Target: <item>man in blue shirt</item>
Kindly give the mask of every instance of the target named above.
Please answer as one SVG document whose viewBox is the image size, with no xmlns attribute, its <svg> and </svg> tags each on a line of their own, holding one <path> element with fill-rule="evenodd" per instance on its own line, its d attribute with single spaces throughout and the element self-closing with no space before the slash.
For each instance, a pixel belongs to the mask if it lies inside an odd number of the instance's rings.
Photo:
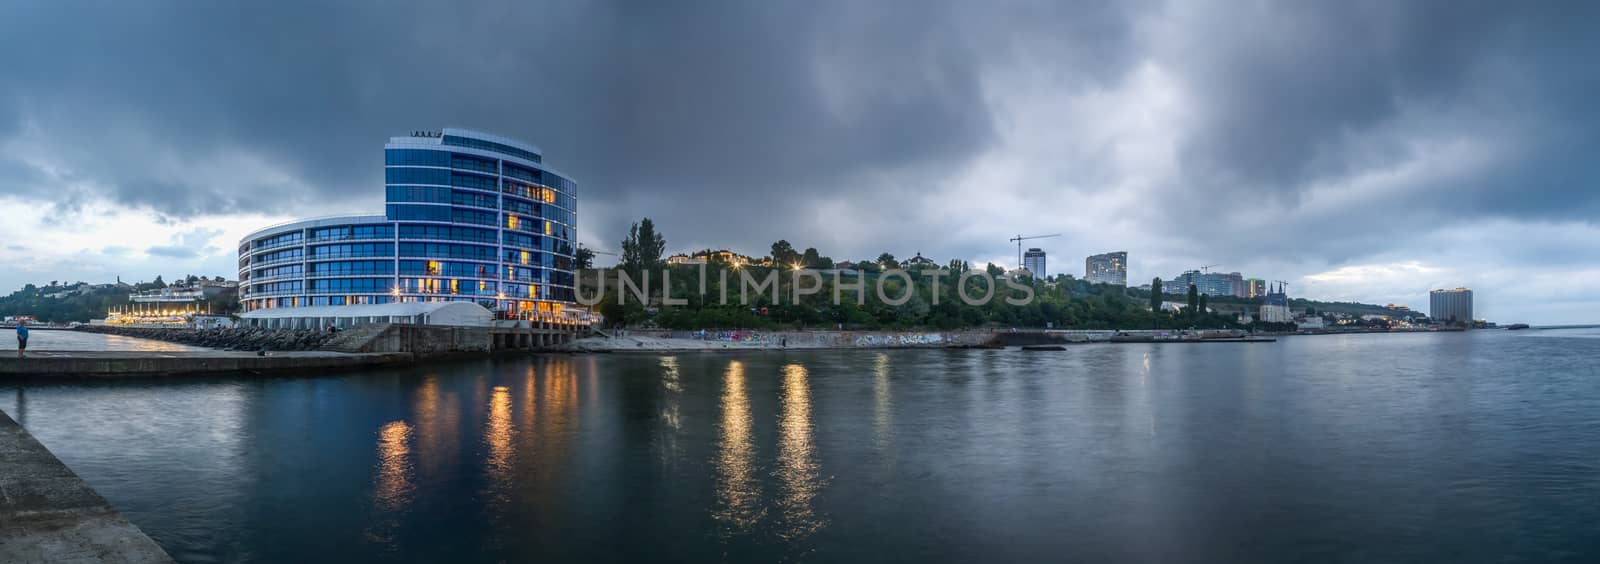
<svg viewBox="0 0 1600 564">
<path fill-rule="evenodd" d="M 18 357 L 23 358 L 25 354 L 29 333 L 25 320 L 18 320 L 16 331 L 18 342 Z"/>
</svg>

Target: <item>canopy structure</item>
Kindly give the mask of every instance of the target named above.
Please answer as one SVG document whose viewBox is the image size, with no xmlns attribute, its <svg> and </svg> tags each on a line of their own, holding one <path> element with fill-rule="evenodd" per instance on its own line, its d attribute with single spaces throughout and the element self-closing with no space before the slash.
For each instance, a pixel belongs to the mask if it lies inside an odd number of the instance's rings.
<svg viewBox="0 0 1600 564">
<path fill-rule="evenodd" d="M 490 311 L 479 305 L 469 302 L 406 302 L 400 303 L 337 306 L 319 306 L 284 308 L 270 308 L 251 311 L 240 315 L 242 326 L 249 327 L 299 329 L 319 329 L 331 326 L 342 328 L 369 323 L 393 323 L 452 326 L 491 326 L 493 316 Z"/>
</svg>

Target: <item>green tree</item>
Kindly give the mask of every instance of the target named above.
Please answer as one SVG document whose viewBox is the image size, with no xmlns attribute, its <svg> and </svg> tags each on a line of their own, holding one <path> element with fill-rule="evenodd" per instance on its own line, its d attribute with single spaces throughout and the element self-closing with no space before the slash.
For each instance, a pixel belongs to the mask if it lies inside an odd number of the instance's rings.
<svg viewBox="0 0 1600 564">
<path fill-rule="evenodd" d="M 574 262 L 576 269 L 588 269 L 593 268 L 593 263 L 595 256 L 595 252 L 585 247 L 579 246 L 575 253 Z"/>
<path fill-rule="evenodd" d="M 1157 277 L 1152 280 L 1151 286 L 1150 307 L 1152 312 L 1157 313 L 1162 311 L 1163 294 L 1162 291 L 1162 283 L 1161 278 Z"/>
<path fill-rule="evenodd" d="M 891 254 L 886 252 L 878 255 L 876 262 L 880 267 L 886 269 L 897 268 L 899 264 L 895 257 Z"/>
<path fill-rule="evenodd" d="M 807 247 L 798 261 L 807 268 L 819 268 L 822 261 L 820 254 L 814 247 Z"/>
<path fill-rule="evenodd" d="M 775 265 L 781 267 L 786 267 L 799 261 L 801 256 L 788 241 L 781 239 L 771 245 L 771 257 Z"/>
<path fill-rule="evenodd" d="M 623 267 L 632 274 L 637 274 L 646 269 L 656 268 L 660 265 L 666 244 L 664 237 L 655 230 L 652 220 L 646 216 L 639 222 L 633 224 L 626 239 L 622 241 L 623 259 Z"/>
<path fill-rule="evenodd" d="M 1208 296 L 1204 294 L 1198 295 L 1198 307 L 1197 312 L 1203 315 L 1208 312 Z"/>
<path fill-rule="evenodd" d="M 1197 287 L 1193 284 L 1188 285 L 1187 302 L 1187 307 L 1190 313 L 1194 313 L 1198 310 L 1199 302 L 1198 292 Z"/>
</svg>

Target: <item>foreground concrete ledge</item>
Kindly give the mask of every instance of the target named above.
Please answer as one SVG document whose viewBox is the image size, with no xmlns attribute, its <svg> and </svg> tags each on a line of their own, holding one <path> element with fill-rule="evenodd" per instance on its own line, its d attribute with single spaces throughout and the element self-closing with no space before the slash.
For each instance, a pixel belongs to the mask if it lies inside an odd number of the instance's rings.
<svg viewBox="0 0 1600 564">
<path fill-rule="evenodd" d="M 270 352 L 264 357 L 253 352 L 225 351 L 140 352 L 68 351 L 39 351 L 28 353 L 27 357 L 0 356 L 0 380 L 19 379 L 148 377 L 189 375 L 282 373 L 324 369 L 349 369 L 400 364 L 415 361 L 415 355 L 408 353 L 346 353 L 317 351 L 303 352 Z"/>
<path fill-rule="evenodd" d="M 106 501 L 6 414 L 0 412 L 0 561 L 8 564 L 59 563 L 167 563 L 174 562 L 161 547 L 118 513 Z"/>
</svg>

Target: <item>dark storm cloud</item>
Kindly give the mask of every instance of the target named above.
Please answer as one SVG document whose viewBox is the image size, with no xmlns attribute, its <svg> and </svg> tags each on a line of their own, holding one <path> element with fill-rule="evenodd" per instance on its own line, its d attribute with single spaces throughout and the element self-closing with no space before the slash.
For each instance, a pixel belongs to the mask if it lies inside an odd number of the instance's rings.
<svg viewBox="0 0 1600 564">
<path fill-rule="evenodd" d="M 69 2 L 12 6 L 4 16 L 19 25 L 0 39 L 11 98 L 1 110 L 36 126 L 27 135 L 64 168 L 57 183 L 11 179 L 3 190 L 71 204 L 91 194 L 177 216 L 244 211 L 304 212 L 312 207 L 375 201 L 381 195 L 380 145 L 386 137 L 414 129 L 459 126 L 499 132 L 543 146 L 551 165 L 579 179 L 587 213 L 614 203 L 631 215 L 662 206 L 741 206 L 788 204 L 861 191 L 854 178 L 869 172 L 923 170 L 934 179 L 977 155 L 994 136 L 981 82 L 984 57 L 1043 37 L 1064 63 L 1113 70 L 1125 31 L 1119 4 L 1023 5 L 1005 17 L 973 13 L 968 5 L 917 2 L 429 3 L 375 6 L 357 3 L 106 3 L 90 8 Z M 1064 29 L 1076 30 L 1084 40 L 1053 36 Z M 751 227 L 766 220 L 732 220 Z"/>
<path fill-rule="evenodd" d="M 1115 86 L 1139 65 L 1157 65 L 1173 73 L 1197 119 L 1179 126 L 1180 181 L 1159 187 L 1180 197 L 1151 196 L 1169 219 L 1265 199 L 1293 207 L 1315 184 L 1404 162 L 1415 155 L 1417 135 L 1493 140 L 1507 145 L 1513 156 L 1465 183 L 1425 186 L 1394 198 L 1395 207 L 1423 207 L 1448 198 L 1452 217 L 1593 218 L 1600 197 L 1592 185 L 1596 138 L 1593 4 L 1417 2 L 1164 4 L 1151 2 L 835 2 L 297 3 L 18 3 L 0 9 L 8 31 L 0 36 L 0 136 L 28 146 L 0 157 L 0 193 L 29 196 L 69 211 L 94 198 L 151 208 L 162 219 L 244 211 L 308 214 L 373 210 L 382 193 L 380 144 L 391 134 L 449 126 L 483 129 L 526 140 L 545 148 L 548 164 L 580 180 L 583 225 L 607 249 L 632 217 L 654 215 L 681 242 L 740 241 L 752 252 L 778 236 L 798 240 L 850 218 L 803 213 L 816 201 L 873 207 L 886 241 L 852 242 L 837 254 L 868 255 L 918 229 L 915 217 L 897 214 L 997 146 L 1004 125 L 992 110 L 1012 89 L 995 76 L 1051 76 L 1066 95 Z M 1242 252 L 1286 251 L 1310 245 L 1340 260 L 1385 243 L 1388 235 L 1345 228 L 1341 235 L 1263 243 L 1258 234 L 1217 234 Z M 1090 149 L 1064 166 L 1102 184 L 1100 153 Z M 947 252 L 979 253 L 982 247 L 945 233 L 926 235 Z M 1049 181 L 993 188 L 989 190 L 1057 190 Z M 1021 208 L 1019 215 L 1065 211 Z"/>
<path fill-rule="evenodd" d="M 1242 193 L 1294 203 L 1313 182 L 1392 166 L 1417 156 L 1412 141 L 1429 136 L 1471 138 L 1515 144 L 1516 160 L 1472 180 L 1421 192 L 1416 199 L 1396 198 L 1393 205 L 1426 207 L 1448 198 L 1451 215 L 1475 214 L 1591 219 L 1600 208 L 1600 192 L 1590 189 L 1599 169 L 1586 157 L 1600 151 L 1600 132 L 1590 126 L 1600 115 L 1593 97 L 1600 89 L 1600 72 L 1591 61 L 1600 48 L 1600 34 L 1593 33 L 1592 22 L 1600 20 L 1600 5 L 1592 3 L 1416 2 L 1363 2 L 1230 4 L 1231 9 L 1209 11 L 1193 20 L 1174 62 L 1201 101 L 1202 123 L 1185 138 L 1185 166 L 1205 188 L 1204 197 Z"/>
</svg>

